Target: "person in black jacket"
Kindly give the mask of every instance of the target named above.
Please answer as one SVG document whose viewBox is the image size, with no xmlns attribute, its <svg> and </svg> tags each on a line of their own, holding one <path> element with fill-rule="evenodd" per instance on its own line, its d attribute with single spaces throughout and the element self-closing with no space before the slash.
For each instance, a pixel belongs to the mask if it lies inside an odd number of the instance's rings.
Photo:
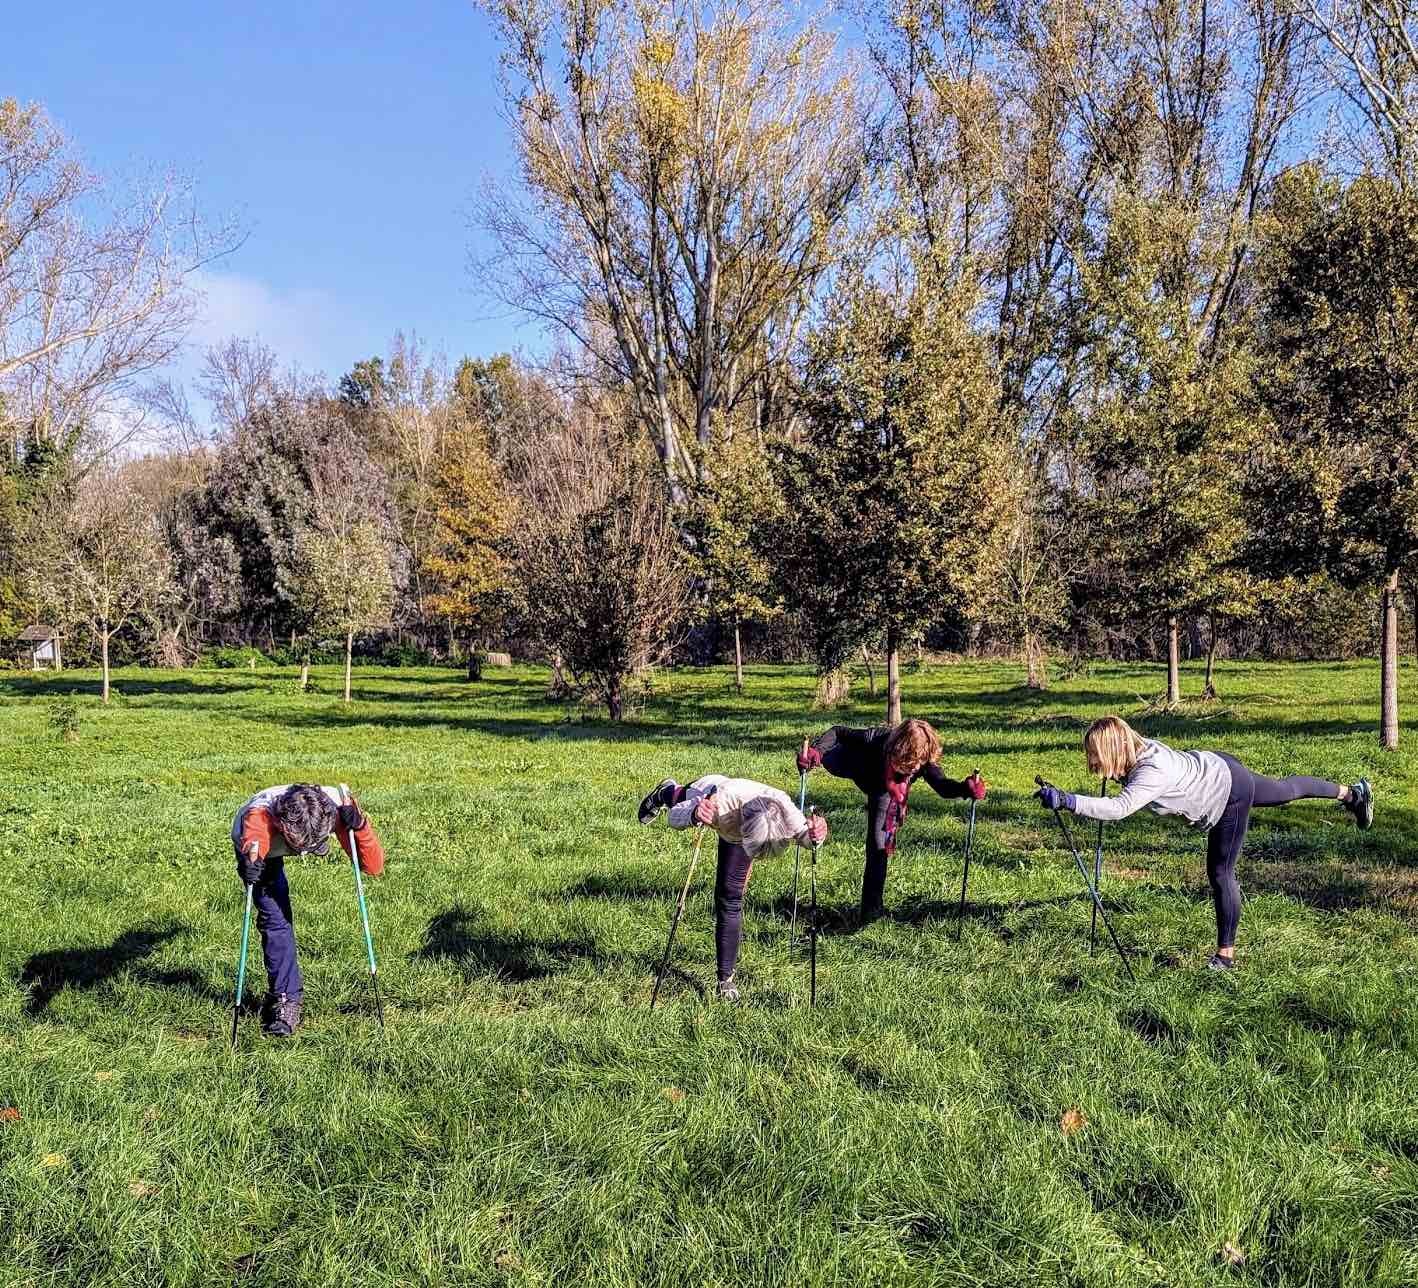
<svg viewBox="0 0 1418 1288">
<path fill-rule="evenodd" d="M 940 797 L 983 800 L 986 793 L 986 781 L 976 773 L 958 782 L 945 776 L 938 763 L 941 742 L 929 722 L 913 717 L 893 726 L 856 729 L 835 725 L 813 739 L 796 760 L 801 773 L 821 766 L 835 776 L 851 779 L 865 795 L 867 816 L 866 857 L 861 898 L 861 915 L 864 923 L 881 915 L 888 860 L 895 848 L 896 835 L 906 816 L 910 786 L 922 776 Z"/>
</svg>

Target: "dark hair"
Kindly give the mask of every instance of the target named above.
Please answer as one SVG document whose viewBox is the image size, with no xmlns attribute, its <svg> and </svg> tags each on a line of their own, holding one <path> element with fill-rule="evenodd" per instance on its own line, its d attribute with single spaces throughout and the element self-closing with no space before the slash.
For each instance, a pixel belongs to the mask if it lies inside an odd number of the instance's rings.
<svg viewBox="0 0 1418 1288">
<path fill-rule="evenodd" d="M 328 847 L 328 838 L 335 822 L 337 807 L 331 799 L 319 786 L 311 784 L 297 784 L 290 787 L 276 799 L 270 810 L 279 829 L 293 848 L 302 853 L 323 853 Z"/>
</svg>

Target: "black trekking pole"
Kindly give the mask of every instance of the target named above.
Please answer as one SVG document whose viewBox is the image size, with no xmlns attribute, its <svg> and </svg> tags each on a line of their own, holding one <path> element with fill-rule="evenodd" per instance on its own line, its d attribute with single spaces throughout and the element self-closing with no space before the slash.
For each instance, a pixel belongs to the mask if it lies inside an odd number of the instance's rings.
<svg viewBox="0 0 1418 1288">
<path fill-rule="evenodd" d="M 792 911 L 790 927 L 790 946 L 796 941 L 796 925 L 798 909 L 799 877 L 800 868 L 801 846 L 795 847 L 792 901 Z M 808 775 L 806 770 L 800 770 L 799 813 L 804 812 L 807 780 Z M 803 754 L 805 755 L 809 744 L 808 739 L 803 739 Z"/>
<path fill-rule="evenodd" d="M 351 856 L 358 905 L 361 917 L 370 975 L 379 1026 L 383 1032 L 385 1027 L 378 984 L 376 960 L 358 857 L 358 845 L 353 828 L 349 829 Z M 349 788 L 344 784 L 340 784 L 341 801 L 353 803 Z"/>
<path fill-rule="evenodd" d="M 1100 889 L 1102 876 L 1104 823 L 1102 819 L 1098 821 L 1094 871 L 1094 887 Z M 1095 905 L 1092 911 L 1090 931 L 1090 956 L 1094 955 L 1096 942 L 1097 909 Z M 1100 796 L 1106 798 L 1108 779 L 1105 775 L 1100 782 Z"/>
<path fill-rule="evenodd" d="M 810 873 L 810 1006 L 815 1006 L 817 987 L 817 960 L 818 916 L 816 892 L 816 865 L 820 842 L 814 842 L 811 850 Z M 816 806 L 810 811 L 814 817 L 817 813 Z"/>
<path fill-rule="evenodd" d="M 961 937 L 967 890 L 969 869 L 974 837 L 978 799 L 972 795 L 967 830 L 967 836 L 964 851 L 962 885 L 957 914 L 955 937 L 958 943 Z M 980 772 L 978 766 L 974 771 L 974 777 L 978 777 Z"/>
<path fill-rule="evenodd" d="M 704 836 L 704 825 L 696 822 L 696 837 L 691 860 L 685 882 L 680 894 L 671 922 L 665 951 L 658 969 L 650 1006 L 651 1011 L 655 1007 L 664 976 L 669 963 L 676 934 L 685 906 L 699 857 Z M 709 789 L 704 798 L 710 797 L 717 791 L 717 787 Z"/>
<path fill-rule="evenodd" d="M 1055 808 L 1052 811 L 1087 889 L 1092 898 L 1095 912 L 1101 918 L 1117 952 L 1131 980 L 1135 982 L 1136 978 L 1125 952 L 1102 906 L 1098 891 L 1089 879 L 1088 871 L 1080 855 L 1071 832 L 1059 809 Z M 1036 783 L 1041 788 L 1052 786 L 1036 775 Z"/>
<path fill-rule="evenodd" d="M 254 886 L 247 884 L 245 892 L 245 909 L 238 966 L 236 989 L 233 1010 L 231 1038 L 231 1044 L 233 1051 L 237 1045 L 238 1026 L 244 991 L 244 983 L 247 963 L 252 913 Z M 254 861 L 259 851 L 256 843 L 252 842 L 250 849 L 250 857 Z"/>
</svg>

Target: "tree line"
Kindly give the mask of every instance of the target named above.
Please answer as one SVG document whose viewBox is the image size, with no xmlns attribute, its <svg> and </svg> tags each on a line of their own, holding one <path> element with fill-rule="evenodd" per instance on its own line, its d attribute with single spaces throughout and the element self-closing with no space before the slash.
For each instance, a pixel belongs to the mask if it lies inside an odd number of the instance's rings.
<svg viewBox="0 0 1418 1288">
<path fill-rule="evenodd" d="M 1205 654 L 1208 698 L 1218 652 L 1296 656 L 1381 653 L 1380 739 L 1396 746 L 1400 610 L 1417 546 L 1414 304 L 1418 254 L 1413 155 L 1418 16 L 1405 5 L 1293 0 L 1027 0 L 1014 6 L 865 0 L 813 17 L 778 0 L 489 2 L 519 180 L 488 189 L 477 212 L 488 246 L 477 281 L 554 336 L 554 356 L 537 364 L 502 356 L 446 364 L 400 338 L 326 387 L 241 338 L 208 354 L 198 417 L 181 389 L 137 385 L 157 348 L 181 332 L 184 271 L 171 238 L 107 237 L 64 203 L 68 149 L 37 108 L 0 109 L 0 344 L 8 452 L 0 517 L 9 534 L 0 613 L 86 624 L 101 648 L 112 634 L 173 665 L 221 642 L 350 655 L 373 628 L 442 654 L 507 642 L 552 661 L 557 682 L 621 714 L 648 668 L 672 656 L 742 655 L 810 656 L 828 697 L 851 667 L 884 668 L 888 718 L 899 716 L 901 656 L 917 646 L 1015 654 L 1029 685 L 1093 655 L 1164 660 L 1166 705 L 1181 702 L 1180 658 Z M 111 311 L 107 365 L 86 364 L 82 308 L 67 347 L 34 331 L 67 253 L 78 281 L 95 255 L 143 266 L 168 311 L 146 322 Z M 123 518 L 121 572 L 148 568 L 126 600 L 97 589 L 108 508 Z M 163 434 L 164 450 L 121 462 L 102 448 L 138 425 Z M 166 230 L 173 188 L 146 223 L 115 202 L 114 227 Z"/>
</svg>

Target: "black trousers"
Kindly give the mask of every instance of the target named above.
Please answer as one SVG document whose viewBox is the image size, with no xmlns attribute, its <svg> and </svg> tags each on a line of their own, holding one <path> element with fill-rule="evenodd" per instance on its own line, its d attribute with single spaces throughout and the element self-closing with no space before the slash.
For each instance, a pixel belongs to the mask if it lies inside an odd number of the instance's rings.
<svg viewBox="0 0 1418 1288">
<path fill-rule="evenodd" d="M 1215 906 L 1218 948 L 1233 947 L 1240 918 L 1241 894 L 1236 875 L 1236 866 L 1248 829 L 1252 809 L 1279 805 L 1303 798 L 1338 798 L 1342 792 L 1339 784 L 1302 775 L 1276 779 L 1253 773 L 1232 756 L 1221 753 L 1231 772 L 1232 785 L 1228 803 L 1219 821 L 1208 834 L 1207 853 L 1207 872 Z"/>
<path fill-rule="evenodd" d="M 718 980 L 727 980 L 733 975 L 741 942 L 743 904 L 753 862 L 741 845 L 731 844 L 720 837 L 718 841 L 715 889 L 715 937 Z"/>
<path fill-rule="evenodd" d="M 889 859 L 893 847 L 893 839 L 887 828 L 892 801 L 890 794 L 883 792 L 869 795 L 866 803 L 867 825 L 864 871 L 861 898 L 861 912 L 864 917 L 881 914 L 884 906 L 884 890 Z"/>
</svg>

